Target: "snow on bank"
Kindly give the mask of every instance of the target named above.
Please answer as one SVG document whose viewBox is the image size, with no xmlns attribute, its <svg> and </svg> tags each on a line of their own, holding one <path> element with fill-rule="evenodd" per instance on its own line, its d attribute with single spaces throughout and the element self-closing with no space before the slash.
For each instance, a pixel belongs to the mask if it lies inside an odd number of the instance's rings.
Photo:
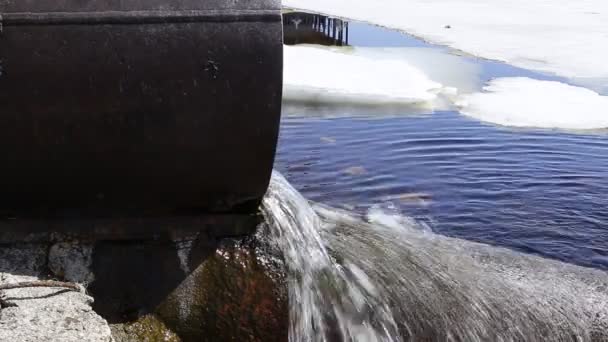
<svg viewBox="0 0 608 342">
<path fill-rule="evenodd" d="M 476 63 L 472 60 L 453 54 L 449 53 L 442 49 L 423 47 L 392 47 L 388 48 L 366 47 L 357 47 L 355 50 L 357 54 L 373 59 L 376 63 L 380 63 L 388 59 L 398 59 L 403 60 L 415 68 L 420 70 L 430 79 L 443 85 L 444 87 L 444 93 L 457 90 L 459 94 L 479 91 L 483 83 L 481 77 L 482 68 L 480 64 Z"/>
<path fill-rule="evenodd" d="M 552 81 L 541 81 L 523 77 L 515 77 L 511 78 L 499 78 L 492 81 L 485 87 L 483 92 L 462 96 L 456 104 L 460 107 L 463 114 L 481 120 L 504 126 L 553 128 L 577 130 L 582 129 L 595 129 L 608 128 L 608 96 L 602 96 L 591 90 Z"/>
<path fill-rule="evenodd" d="M 570 79 L 576 83 L 603 92 L 608 92 L 608 19 L 608 1 L 602 0 L 573 1 L 569 0 L 432 0 L 284 0 L 283 4 L 288 7 L 324 13 L 331 15 L 369 22 L 388 27 L 402 30 L 437 44 L 446 45 L 481 57 L 503 61 L 516 66 L 556 74 Z"/>
<path fill-rule="evenodd" d="M 479 67 L 462 58 L 431 49 L 417 48 L 335 48 L 304 46 L 285 46 L 284 68 L 284 101 L 288 104 L 335 104 L 343 106 L 393 106 L 431 110 L 452 108 L 452 100 L 463 114 L 483 121 L 506 126 L 568 129 L 575 130 L 608 128 L 608 96 L 602 96 L 591 90 L 553 81 L 541 81 L 523 77 L 510 77 L 493 79 L 481 92 L 477 92 L 479 83 Z M 296 108 L 296 112 L 301 114 L 301 108 Z"/>
<path fill-rule="evenodd" d="M 359 105 L 403 104 L 421 106 L 430 106 L 437 97 L 436 93 L 441 88 L 441 84 L 431 81 L 426 75 L 403 60 L 395 59 L 386 59 L 380 63 L 371 58 L 360 55 L 353 50 L 322 48 L 306 46 L 300 46 L 294 47 L 284 46 L 284 82 L 283 99 L 288 102 L 319 103 L 327 103 Z"/>
<path fill-rule="evenodd" d="M 472 92 L 479 89 L 479 67 L 461 57 L 426 48 L 361 48 L 299 46 L 284 46 L 284 87 L 283 96 L 286 103 L 337 104 L 349 106 L 385 106 L 433 109 L 444 108 L 451 105 L 449 100 L 461 92 Z"/>
</svg>

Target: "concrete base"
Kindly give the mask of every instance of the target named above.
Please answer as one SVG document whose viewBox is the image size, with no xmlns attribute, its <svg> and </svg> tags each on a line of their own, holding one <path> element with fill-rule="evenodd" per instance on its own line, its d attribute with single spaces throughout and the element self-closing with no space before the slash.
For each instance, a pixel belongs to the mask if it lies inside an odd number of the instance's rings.
<svg viewBox="0 0 608 342">
<path fill-rule="evenodd" d="M 52 288 L 20 288 L 2 291 L 3 306 L 0 310 L 0 340 L 18 342 L 25 341 L 110 342 L 112 338 L 109 323 L 92 310 L 93 298 L 86 294 L 62 288 Z M 22 244 L 17 246 L 0 248 L 0 284 L 5 284 L 34 281 L 48 278 L 49 267 L 58 267 L 58 259 L 65 261 L 75 255 L 73 262 L 62 263 L 61 267 L 69 274 L 82 279 L 87 279 L 90 274 L 83 266 L 87 263 L 87 251 L 67 251 L 60 247 L 49 248 L 40 244 Z"/>
<path fill-rule="evenodd" d="M 167 234 L 159 234 L 152 239 L 124 240 L 93 239 L 87 234 L 32 234 L 19 242 L 5 240 L 0 250 L 0 271 L 11 277 L 35 277 L 43 279 L 59 279 L 83 284 L 92 298 L 75 293 L 68 296 L 82 296 L 83 305 L 87 304 L 92 317 L 97 317 L 93 324 L 96 330 L 109 334 L 109 323 L 117 341 L 229 341 L 287 341 L 288 315 L 285 275 L 279 258 L 252 235 L 243 235 L 239 237 L 211 236 L 208 231 L 172 230 L 165 226 Z M 37 307 L 40 311 L 39 315 L 47 315 L 44 307 L 55 307 L 60 301 Z M 59 328 L 49 332 L 49 340 L 54 340 L 63 330 Z M 91 306 L 104 319 L 107 323 L 91 310 Z M 157 230 L 162 231 L 161 226 L 155 225 Z M 18 337 L 12 341 L 22 341 Z M 3 322 L 0 317 L 0 330 Z"/>
</svg>

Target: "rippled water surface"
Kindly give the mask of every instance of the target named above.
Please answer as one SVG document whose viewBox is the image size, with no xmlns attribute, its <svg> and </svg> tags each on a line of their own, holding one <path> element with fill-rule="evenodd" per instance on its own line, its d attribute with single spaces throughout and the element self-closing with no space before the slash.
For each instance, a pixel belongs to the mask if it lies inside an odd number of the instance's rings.
<svg viewBox="0 0 608 342">
<path fill-rule="evenodd" d="M 286 106 L 277 156 L 276 168 L 309 199 L 364 213 L 374 206 L 413 217 L 440 234 L 504 246 L 574 263 L 608 269 L 608 132 L 571 132 L 531 129 L 513 129 L 485 124 L 450 111 L 385 116 L 369 108 L 350 115 L 346 108 L 310 108 Z M 350 44 L 368 46 L 429 46 L 410 37 L 361 24 L 350 23 Z M 482 80 L 500 76 L 524 76 L 546 79 L 552 78 L 494 62 L 473 60 L 482 66 Z"/>
</svg>

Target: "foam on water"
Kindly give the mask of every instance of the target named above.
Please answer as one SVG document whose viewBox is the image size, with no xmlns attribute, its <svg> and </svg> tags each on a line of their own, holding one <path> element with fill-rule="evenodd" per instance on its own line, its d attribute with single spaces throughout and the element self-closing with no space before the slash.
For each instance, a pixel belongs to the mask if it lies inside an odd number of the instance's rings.
<svg viewBox="0 0 608 342">
<path fill-rule="evenodd" d="M 275 172 L 267 194 L 263 202 L 263 210 L 272 243 L 282 251 L 289 274 L 288 280 L 290 307 L 290 341 L 330 341 L 338 337 L 344 340 L 363 341 L 393 341 L 392 336 L 397 336 L 397 325 L 392 318 L 388 304 L 382 301 L 382 296 L 374 287 L 368 277 L 358 269 L 336 264 L 321 239 L 320 230 L 323 223 L 305 199 L 279 174 Z M 373 313 L 373 319 L 361 314 L 364 312 Z"/>
<path fill-rule="evenodd" d="M 370 215 L 374 223 L 366 222 L 354 214 L 320 205 L 311 206 L 281 175 L 275 172 L 268 193 L 263 202 L 267 238 L 283 252 L 288 271 L 290 310 L 290 341 L 297 341 L 533 341 L 603 341 L 608 339 L 608 274 L 602 271 L 575 266 L 485 245 L 441 236 L 422 231 L 412 219 L 395 220 L 393 212 L 384 217 L 381 209 Z"/>
</svg>

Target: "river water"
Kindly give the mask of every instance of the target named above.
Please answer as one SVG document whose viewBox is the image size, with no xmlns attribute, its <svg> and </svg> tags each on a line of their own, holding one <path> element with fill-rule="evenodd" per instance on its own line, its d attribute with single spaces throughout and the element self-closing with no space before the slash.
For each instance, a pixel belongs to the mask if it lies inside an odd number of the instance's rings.
<svg viewBox="0 0 608 342">
<path fill-rule="evenodd" d="M 508 250 L 436 235 L 410 218 L 387 215 L 380 211 L 372 211 L 365 217 L 318 204 L 311 204 L 276 171 L 262 205 L 266 223 L 257 234 L 282 252 L 286 264 L 289 295 L 289 340 L 295 342 L 340 341 L 468 341 L 606 341 L 608 337 L 608 276 L 605 272 L 518 253 Z"/>
<path fill-rule="evenodd" d="M 346 108 L 285 104 L 276 163 L 275 167 L 309 200 L 344 209 L 363 216 L 378 212 L 395 217 L 408 217 L 435 233 L 512 249 L 580 265 L 608 270 L 608 134 L 605 130 L 572 132 L 543 129 L 517 129 L 497 126 L 466 117 L 453 110 L 415 112 L 405 110 L 386 114 L 371 108 L 358 109 L 356 113 Z M 352 21 L 349 25 L 349 45 L 372 47 L 416 47 L 451 54 L 447 49 L 430 45 L 403 34 Z M 464 56 L 479 69 L 480 83 L 502 76 L 523 76 L 546 80 L 559 79 L 503 64 Z"/>
<path fill-rule="evenodd" d="M 289 341 L 608 341 L 608 264 L 608 180 L 608 131 L 571 132 L 545 129 L 515 129 L 488 124 L 466 117 L 454 110 L 425 110 L 406 108 L 384 108 L 285 102 L 275 172 L 262 206 L 266 222 L 259 234 L 282 252 L 287 268 L 290 311 Z M 451 56 L 455 53 L 399 33 L 352 21 L 341 34 L 294 36 L 294 27 L 290 29 L 288 43 L 317 43 L 376 48 L 408 47 Z M 565 80 L 471 57 L 459 56 L 465 69 L 477 70 L 475 88 L 496 77 L 523 76 L 543 80 Z M 292 13 L 286 24 L 305 25 L 309 23 Z M 342 29 L 345 23 L 331 22 Z M 453 67 L 436 64 L 437 69 Z"/>
</svg>

